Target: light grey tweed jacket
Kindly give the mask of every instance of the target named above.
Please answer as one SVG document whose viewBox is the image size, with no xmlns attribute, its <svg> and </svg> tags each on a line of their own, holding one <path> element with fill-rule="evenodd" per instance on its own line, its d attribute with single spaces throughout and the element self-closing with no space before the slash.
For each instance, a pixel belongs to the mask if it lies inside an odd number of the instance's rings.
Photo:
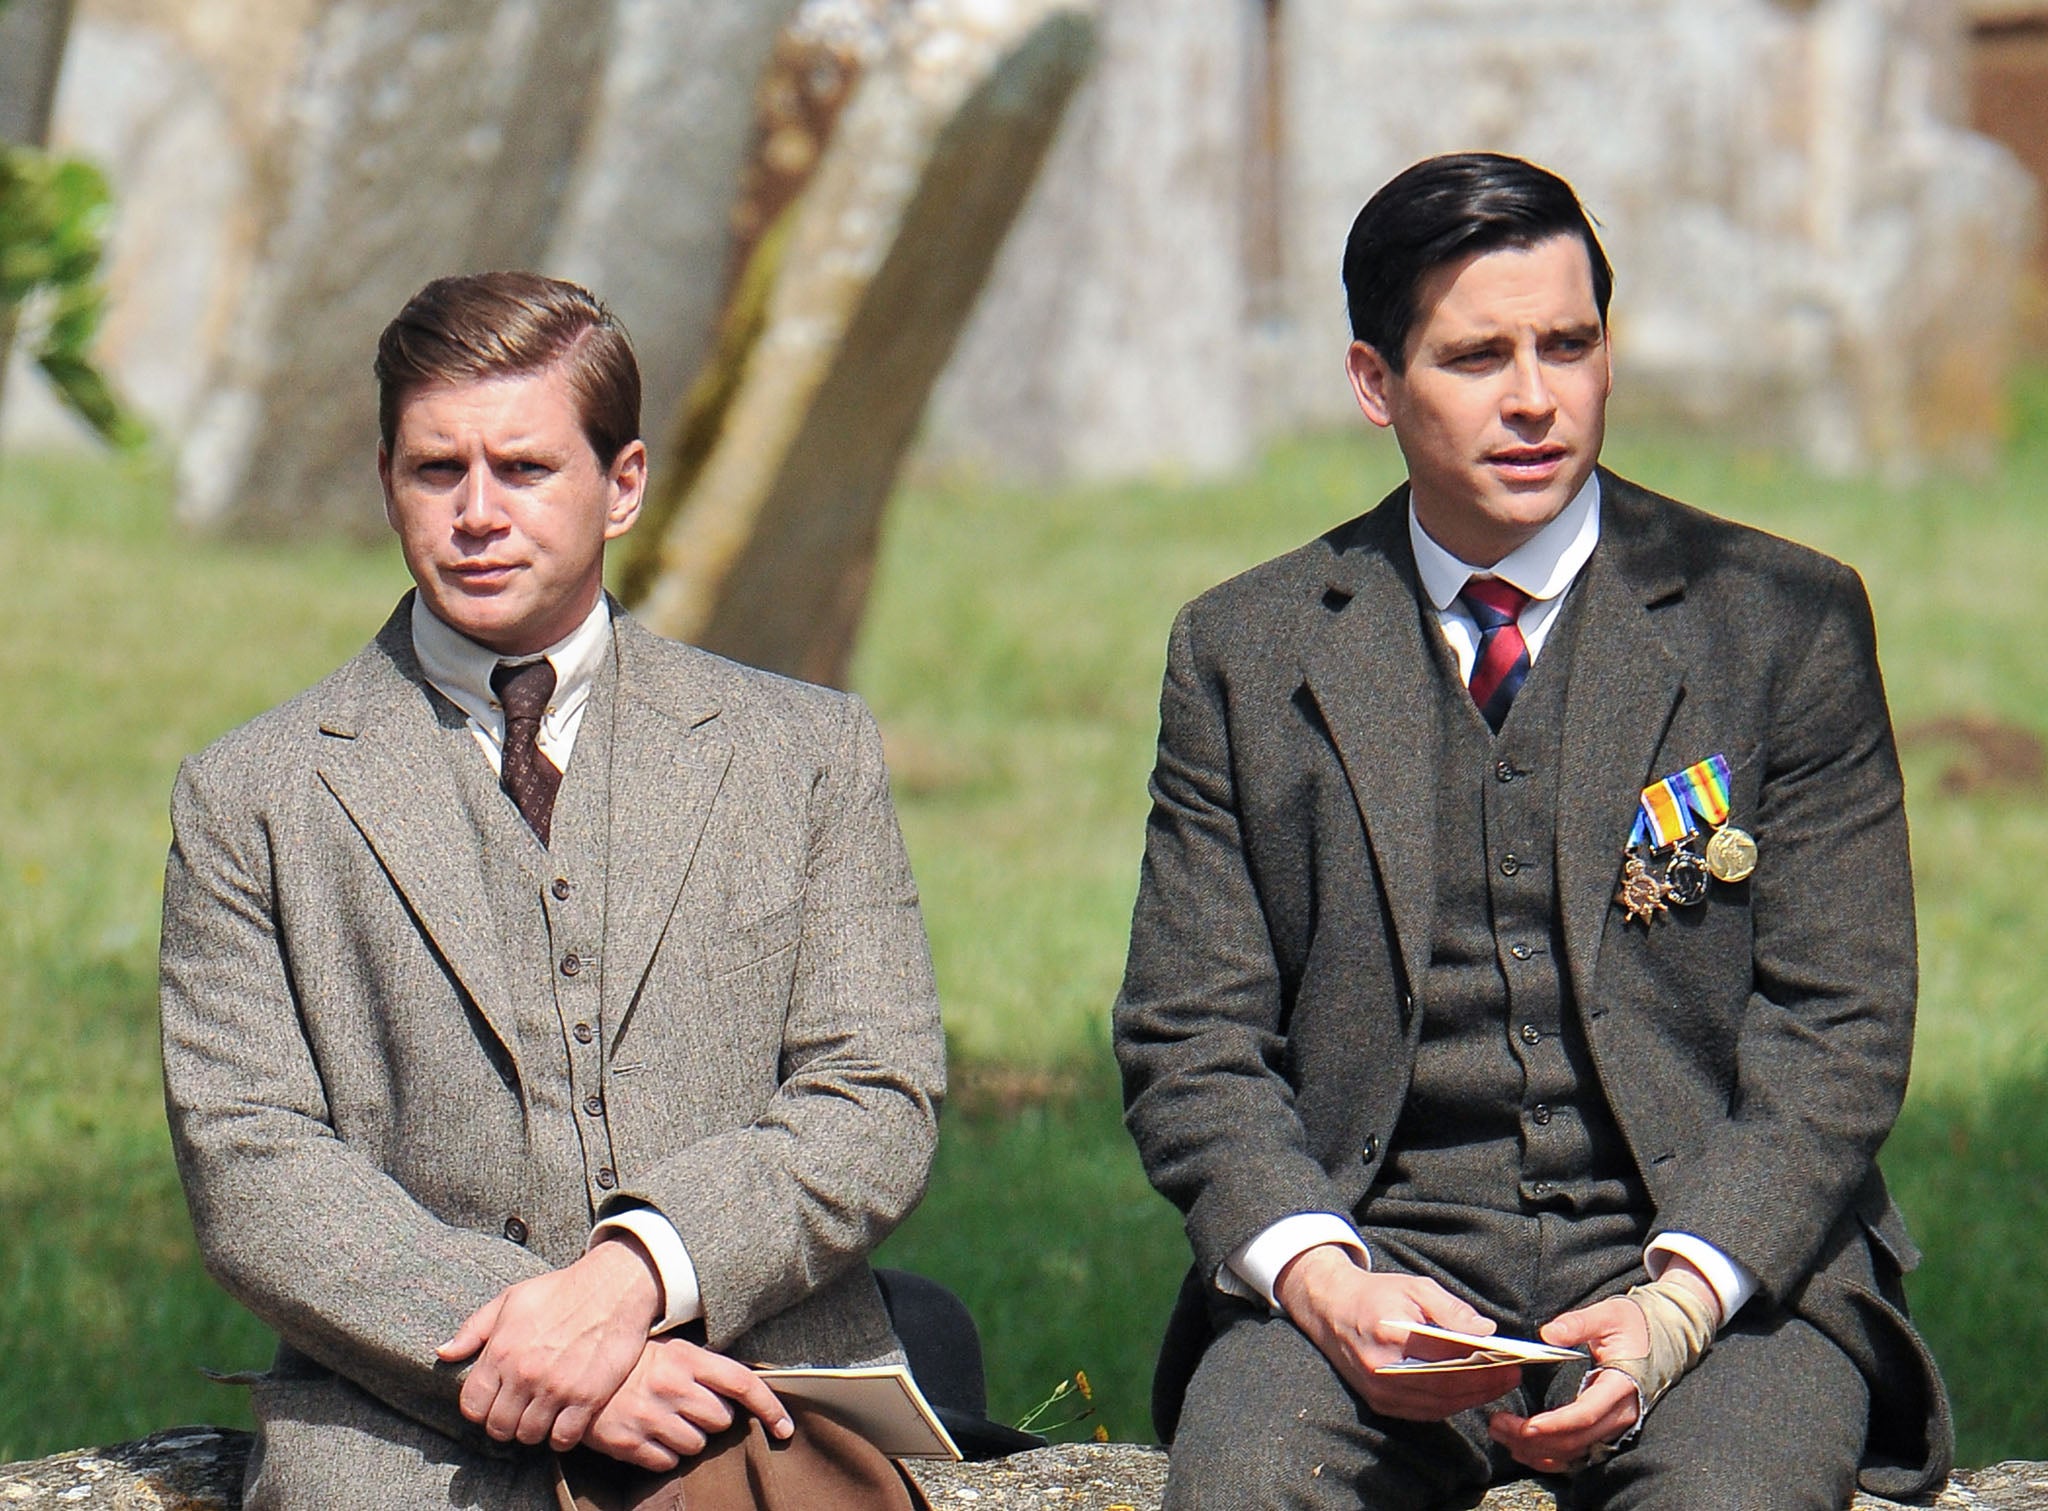
<svg viewBox="0 0 2048 1511">
<path fill-rule="evenodd" d="M 162 950 L 163 1045 L 170 1128 L 201 1248 L 214 1275 L 281 1337 L 276 1365 L 254 1389 L 262 1436 L 250 1504 L 319 1507 L 550 1507 L 545 1460 L 492 1445 L 458 1415 L 459 1374 L 433 1355 L 469 1313 L 509 1285 L 574 1258 L 603 1202 L 647 1202 L 673 1221 L 699 1270 L 709 1344 L 749 1360 L 844 1362 L 884 1355 L 894 1342 L 864 1257 L 923 1195 L 943 1083 L 943 1045 L 925 939 L 872 720 L 855 698 L 759 673 L 652 635 L 619 613 L 602 988 L 607 1108 L 619 1185 L 611 1195 L 537 1177 L 529 1121 L 549 1078 L 566 1074 L 566 1051 L 518 1034 L 473 826 L 465 819 L 445 750 L 451 716 L 420 680 L 405 600 L 365 651 L 305 694 L 232 733 L 184 765 L 174 796 Z"/>
</svg>

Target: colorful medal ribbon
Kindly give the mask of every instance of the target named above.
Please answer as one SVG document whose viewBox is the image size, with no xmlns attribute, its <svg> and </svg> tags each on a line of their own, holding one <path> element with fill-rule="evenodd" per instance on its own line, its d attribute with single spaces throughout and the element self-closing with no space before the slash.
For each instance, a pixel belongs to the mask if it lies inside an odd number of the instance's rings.
<svg viewBox="0 0 2048 1511">
<path fill-rule="evenodd" d="M 1730 770 L 1725 756 L 1718 753 L 1644 789 L 1630 843 L 1632 848 L 1648 837 L 1657 850 L 1676 844 L 1692 831 L 1692 816 L 1695 812 L 1710 825 L 1718 827 L 1726 821 L 1730 812 Z"/>
</svg>

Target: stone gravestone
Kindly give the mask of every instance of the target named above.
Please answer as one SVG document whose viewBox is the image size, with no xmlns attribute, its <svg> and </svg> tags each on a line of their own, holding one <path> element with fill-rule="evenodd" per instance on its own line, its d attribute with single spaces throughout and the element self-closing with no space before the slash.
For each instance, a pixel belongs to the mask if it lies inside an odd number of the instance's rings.
<svg viewBox="0 0 2048 1511">
<path fill-rule="evenodd" d="M 0 0 L 0 143 L 35 146 L 44 142 L 70 18 L 71 0 Z M 5 397 L 5 362 L 12 344 L 15 317 L 13 308 L 0 307 L 0 397 Z"/>
<path fill-rule="evenodd" d="M 654 630 L 766 668 L 826 683 L 842 683 L 867 591 L 883 508 L 924 405 L 1091 52 L 1093 6 L 1084 0 L 916 0 L 877 8 L 884 32 L 802 191 L 764 234 L 737 286 L 719 351 L 680 418 L 681 433 L 639 528 L 625 541 L 620 590 Z"/>
<path fill-rule="evenodd" d="M 0 5 L 0 142 L 39 144 L 44 140 L 71 12 L 71 0 L 8 0 Z"/>
<path fill-rule="evenodd" d="M 112 307 L 97 350 L 146 417 L 179 453 L 179 511 L 193 524 L 272 534 L 333 530 L 369 537 L 383 532 L 371 462 L 375 438 L 368 356 L 381 325 L 428 278 L 446 272 L 530 264 L 584 279 L 608 295 L 639 340 L 655 404 L 673 403 L 701 355 L 716 309 L 727 214 L 744 149 L 753 78 L 795 0 L 509 0 L 486 7 L 457 0 L 78 0 L 52 135 L 107 167 L 117 203 L 107 271 Z M 45 400 L 19 404 L 5 418 L 8 443 L 61 441 L 77 429 Z"/>
<path fill-rule="evenodd" d="M 1098 64 L 1070 111 L 1046 167 L 934 400 L 923 454 L 932 462 L 1015 478 L 1120 477 L 1163 471 L 1198 476 L 1227 472 L 1245 462 L 1256 434 L 1251 407 L 1243 144 L 1249 130 L 1248 52 L 1255 7 L 1238 0 L 1117 0 L 1103 7 Z"/>
<path fill-rule="evenodd" d="M 667 462 L 667 428 L 708 350 L 722 303 L 732 204 L 749 144 L 755 88 L 776 36 L 797 6 L 797 0 L 615 0 L 611 38 L 580 145 L 566 169 L 568 184 L 557 225 L 537 266 L 587 285 L 603 297 L 633 335 L 643 378 L 643 411 L 656 472 Z"/>
<path fill-rule="evenodd" d="M 376 535 L 384 526 L 366 469 L 377 439 L 367 357 L 383 324 L 424 281 L 441 272 L 529 262 L 546 243 L 567 157 L 605 48 L 607 11 L 572 0 L 512 0 L 486 7 L 455 0 L 324 0 L 289 70 L 293 80 L 273 151 L 281 178 L 256 194 L 257 252 L 249 280 L 184 442 L 179 465 L 179 513 L 189 521 L 279 536 L 315 531 Z"/>
</svg>

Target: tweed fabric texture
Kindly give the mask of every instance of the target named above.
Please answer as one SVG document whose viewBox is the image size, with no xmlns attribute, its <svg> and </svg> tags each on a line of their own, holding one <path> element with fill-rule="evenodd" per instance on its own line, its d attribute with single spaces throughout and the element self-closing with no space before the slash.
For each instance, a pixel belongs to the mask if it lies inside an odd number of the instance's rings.
<svg viewBox="0 0 2048 1511">
<path fill-rule="evenodd" d="M 1842 1347 L 1872 1386 L 1865 1487 L 1898 1496 L 1935 1484 L 1952 1459 L 1952 1426 L 1937 1370 L 1905 1315 L 1900 1275 L 1918 1260 L 1874 1163 L 1904 1093 L 1916 999 L 1916 955 L 1902 791 L 1866 594 L 1853 571 L 1812 551 L 1663 499 L 1602 471 L 1602 539 L 1572 592 L 1584 594 L 1562 720 L 1556 824 L 1557 926 L 1579 1020 L 1651 1210 L 1649 1236 L 1675 1229 L 1710 1241 L 1759 1279 L 1759 1304 L 1800 1315 Z M 1169 642 L 1147 844 L 1115 1031 L 1130 1126 L 1152 1181 L 1184 1211 L 1195 1264 L 1169 1331 L 1155 1405 L 1167 1430 L 1203 1343 L 1238 1312 L 1211 1280 L 1227 1255 L 1280 1218 L 1303 1211 L 1359 1212 L 1372 1189 L 1408 1095 L 1435 922 L 1434 655 L 1425 638 L 1401 488 L 1372 512 L 1213 590 L 1181 611 Z M 1757 873 L 1651 928 L 1626 923 L 1613 895 L 1642 786 L 1718 751 L 1730 759 L 1735 820 L 1758 838 Z"/>
<path fill-rule="evenodd" d="M 261 1437 L 252 1466 L 252 1506 L 545 1508 L 553 1503 L 545 1456 L 494 1446 L 459 1416 L 460 1370 L 437 1363 L 433 1348 L 503 1288 L 575 1257 L 596 1215 L 624 1201 L 655 1206 L 677 1227 L 700 1274 L 709 1344 L 744 1359 L 789 1363 L 866 1363 L 896 1350 L 865 1256 L 923 1194 L 943 1079 L 943 1046 L 925 942 L 872 720 L 854 698 L 759 673 L 650 635 L 618 612 L 608 742 L 604 835 L 557 872 L 483 773 L 475 779 L 534 869 L 531 883 L 509 883 L 494 830 L 472 821 L 445 748 L 465 737 L 460 713 L 425 686 L 411 652 L 406 601 L 365 651 L 318 686 L 188 760 L 175 789 L 162 955 L 163 1046 L 171 1133 L 202 1253 L 217 1279 L 281 1337 L 276 1364 L 254 1392 Z M 584 1073 L 604 1099 L 610 1189 L 549 1143 Z M 499 887 L 559 881 L 601 911 L 550 916 L 533 898 L 509 953 Z M 593 995 L 603 1030 L 585 1046 L 547 988 L 507 980 L 520 958 Z M 602 919 L 590 968 L 552 930 Z M 596 707 L 586 713 L 558 821 L 574 806 Z"/>
</svg>

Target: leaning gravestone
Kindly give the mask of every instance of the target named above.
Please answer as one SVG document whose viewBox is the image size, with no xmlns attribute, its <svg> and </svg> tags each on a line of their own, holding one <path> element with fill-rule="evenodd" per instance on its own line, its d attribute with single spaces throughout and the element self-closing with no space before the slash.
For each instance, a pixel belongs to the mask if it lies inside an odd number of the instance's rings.
<svg viewBox="0 0 2048 1511">
<path fill-rule="evenodd" d="M 24 1511 L 239 1511 L 241 1479 L 250 1444 L 249 1434 L 206 1427 L 174 1428 L 137 1442 L 80 1451 L 0 1467 L 0 1507 Z M 1157 1449 L 1128 1444 L 1067 1444 L 982 1464 L 914 1464 L 913 1473 L 936 1511 L 1159 1511 L 1167 1457 Z M 2048 1511 L 2048 1463 L 2012 1462 L 1958 1473 L 1942 1494 L 1920 1504 L 1943 1511 Z M 1541 1485 L 1525 1482 L 1489 1492 L 1473 1511 L 1558 1511 L 1555 1497 Z M 1853 1511 L 1898 1511 L 1898 1503 L 1858 1495 Z"/>
<path fill-rule="evenodd" d="M 762 233 L 729 303 L 718 349 L 693 389 L 640 528 L 623 543 L 621 592 L 654 630 L 769 669 L 821 682 L 842 683 L 866 595 L 883 508 L 918 419 L 1092 50 L 1091 0 L 915 0 L 876 7 L 886 29 L 801 192 Z"/>
</svg>

